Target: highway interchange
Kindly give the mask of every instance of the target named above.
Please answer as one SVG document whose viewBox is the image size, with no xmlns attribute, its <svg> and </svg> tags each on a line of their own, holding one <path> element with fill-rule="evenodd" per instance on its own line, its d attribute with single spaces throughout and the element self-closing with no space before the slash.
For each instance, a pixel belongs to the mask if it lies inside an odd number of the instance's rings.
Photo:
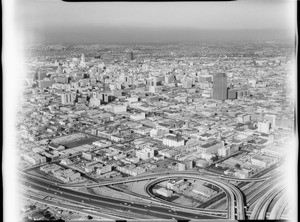
<svg viewBox="0 0 300 222">
<path fill-rule="evenodd" d="M 171 218 L 180 219 L 191 219 L 197 216 L 195 213 L 191 213 L 182 211 L 176 211 L 172 210 L 168 207 L 152 205 L 147 205 L 134 202 L 129 202 L 125 200 L 95 195 L 90 194 L 81 192 L 59 187 L 34 178 L 28 178 L 25 184 L 28 187 L 39 191 L 45 193 L 53 195 L 57 195 L 57 197 L 62 199 L 85 204 L 100 208 L 111 208 L 111 209 L 124 211 L 150 215 L 156 218 L 162 218 L 167 219 Z M 216 217 L 207 216 L 203 216 L 204 219 L 212 219 Z"/>
<path fill-rule="evenodd" d="M 239 179 L 230 177 L 218 176 L 209 173 L 190 171 L 174 171 L 166 173 L 152 173 L 141 175 L 135 177 L 123 178 L 115 180 L 109 180 L 105 182 L 94 182 L 90 184 L 66 185 L 53 182 L 44 178 L 21 171 L 20 172 L 24 177 L 23 186 L 48 196 L 53 196 L 57 199 L 67 200 L 68 201 L 78 203 L 83 206 L 91 207 L 96 213 L 105 210 L 108 217 L 112 216 L 126 218 L 126 214 L 130 219 L 130 215 L 138 216 L 141 218 L 145 217 L 167 219 L 220 219 L 245 220 L 250 214 L 250 219 L 266 217 L 266 208 L 274 198 L 275 194 L 283 190 L 279 188 L 272 190 L 272 195 L 268 196 L 268 202 L 259 202 L 257 199 L 253 202 L 258 202 L 255 208 L 251 213 L 247 212 L 247 202 L 243 193 L 240 189 L 228 181 L 251 182 L 261 182 L 264 184 L 260 189 L 260 194 L 264 192 L 272 182 L 279 180 L 270 176 L 270 175 L 258 178 Z M 180 178 L 206 181 L 220 188 L 226 196 L 227 210 L 205 209 L 189 207 L 180 205 L 162 200 L 153 195 L 151 188 L 156 184 L 163 181 L 175 178 Z M 99 195 L 76 191 L 74 188 L 79 187 L 89 188 L 141 181 L 144 180 L 148 181 L 143 189 L 150 197 L 143 197 L 144 201 L 131 201 Z M 82 213 L 90 212 L 89 210 L 83 207 Z M 277 204 L 279 208 L 283 211 L 282 205 Z M 251 198 L 258 198 L 257 194 Z"/>
</svg>

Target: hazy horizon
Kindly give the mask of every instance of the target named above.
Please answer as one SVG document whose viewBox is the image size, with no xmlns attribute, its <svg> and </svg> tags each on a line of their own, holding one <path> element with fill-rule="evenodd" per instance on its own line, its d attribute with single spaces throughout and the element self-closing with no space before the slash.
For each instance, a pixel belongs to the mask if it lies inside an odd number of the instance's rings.
<svg viewBox="0 0 300 222">
<path fill-rule="evenodd" d="M 16 20 L 23 34 L 26 43 L 39 43 L 56 44 L 63 43 L 76 44 L 109 43 L 178 42 L 190 42 L 213 41 L 223 42 L 234 41 L 262 41 L 295 40 L 296 34 L 293 1 L 275 0 L 244 0 L 229 2 L 126 2 L 70 3 L 57 0 L 25 1 L 18 0 L 20 4 L 16 11 Z"/>
<path fill-rule="evenodd" d="M 51 33 L 46 30 L 42 31 L 38 31 L 33 35 L 37 37 L 34 42 L 30 42 L 28 43 L 45 44 L 86 44 L 109 43 L 146 43 L 151 42 L 155 43 L 172 42 L 195 42 L 193 43 L 202 42 L 243 42 L 241 41 L 250 42 L 273 41 L 293 41 L 296 37 L 286 30 L 207 30 L 183 29 L 160 29 L 150 28 L 146 29 L 140 28 L 128 28 L 118 29 L 108 28 L 97 30 L 86 28 L 78 32 L 75 30 L 70 30 L 71 34 L 66 37 L 65 33 L 57 29 L 54 33 L 52 29 Z"/>
</svg>

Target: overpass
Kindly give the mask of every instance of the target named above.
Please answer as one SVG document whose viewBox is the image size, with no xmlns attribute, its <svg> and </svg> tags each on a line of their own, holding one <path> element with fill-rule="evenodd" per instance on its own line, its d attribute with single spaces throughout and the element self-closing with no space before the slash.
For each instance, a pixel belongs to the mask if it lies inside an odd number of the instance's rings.
<svg viewBox="0 0 300 222">
<path fill-rule="evenodd" d="M 91 188 L 95 187 L 111 185 L 128 183 L 132 182 L 136 182 L 153 179 L 157 178 L 159 176 L 170 175 L 178 173 L 182 173 L 191 174 L 205 175 L 208 177 L 217 177 L 221 179 L 229 180 L 230 181 L 251 182 L 257 182 L 266 180 L 270 178 L 270 176 L 258 178 L 238 178 L 221 175 L 222 176 L 217 176 L 208 172 L 204 172 L 200 173 L 191 170 L 187 171 L 175 171 L 159 173 L 149 173 L 138 175 L 134 177 L 123 178 L 119 178 L 114 180 L 108 180 L 104 182 L 99 182 L 95 179 L 91 180 L 95 182 L 94 184 L 85 184 L 81 183 L 77 184 L 65 184 L 56 182 L 55 185 L 59 184 L 60 186 L 65 187 L 71 187 L 78 188 L 82 187 Z M 19 173 L 23 174 L 24 176 L 28 175 L 27 170 L 25 171 L 20 171 L 19 169 Z"/>
<path fill-rule="evenodd" d="M 162 203 L 162 201 L 153 199 L 153 198 L 137 194 L 131 195 L 133 194 L 128 194 L 135 197 L 148 201 L 159 204 L 159 205 L 167 207 L 179 207 L 181 211 L 183 208 L 185 211 L 189 211 L 189 212 L 206 214 L 210 215 L 214 214 L 218 215 L 222 214 L 226 214 L 226 211 L 222 210 L 201 209 L 200 209 L 189 207 L 185 207 L 181 205 L 179 205 L 179 206 L 173 203 L 168 202 Z M 57 184 L 54 184 L 50 182 L 45 179 L 37 177 L 36 175 L 31 175 L 31 173 L 28 177 L 42 182 L 46 183 L 50 185 L 55 186 L 62 188 L 66 188 Z M 166 177 L 161 177 L 164 178 Z"/>
<path fill-rule="evenodd" d="M 214 184 L 216 184 L 223 188 L 224 192 L 225 192 L 227 197 L 230 197 L 228 201 L 229 202 L 228 206 L 233 206 L 228 213 L 228 218 L 233 219 L 242 219 L 245 217 L 244 212 L 244 201 L 243 196 L 240 191 L 233 185 L 228 182 L 223 181 L 215 178 L 215 177 L 208 175 L 204 175 L 197 173 L 193 171 L 184 171 L 184 173 L 181 171 L 172 171 L 174 172 L 155 173 L 147 174 L 132 178 L 125 178 L 127 179 L 121 178 L 121 179 L 102 182 L 95 184 L 86 184 L 84 187 L 89 188 L 119 184 L 122 184 L 131 182 L 135 182 L 160 178 L 161 179 L 179 177 L 187 177 L 195 179 L 205 180 Z M 224 211 L 216 211 L 209 209 L 199 209 L 198 211 L 202 213 L 208 213 L 210 214 L 215 212 L 223 215 Z M 83 187 L 83 184 L 77 185 L 66 185 L 60 184 L 59 187 Z M 263 180 L 266 178 L 254 178 L 252 179 L 250 178 L 246 181 L 251 181 L 259 179 L 259 180 Z M 35 179 L 39 178 L 38 176 L 32 175 Z M 46 183 L 52 184 L 45 179 L 42 180 L 48 182 Z M 239 180 L 245 181 L 245 179 L 234 179 Z M 28 176 L 29 175 L 23 172 L 22 173 Z M 59 184 L 55 183 L 56 187 Z"/>
<path fill-rule="evenodd" d="M 104 182 L 99 182 L 96 184 L 92 184 L 86 185 L 87 188 L 91 188 L 95 187 L 111 185 L 119 184 L 123 184 L 133 182 L 137 182 L 147 180 L 155 179 L 158 177 L 168 175 L 175 175 L 179 173 L 182 173 L 196 175 L 204 175 L 207 177 L 216 178 L 216 176 L 204 173 L 200 173 L 193 171 L 174 171 L 170 172 L 156 173 L 143 174 L 133 177 L 125 178 L 121 178 L 113 180 L 108 180 Z M 232 181 L 251 182 L 256 182 L 263 181 L 267 179 L 269 179 L 269 177 L 255 178 L 246 178 L 246 179 L 230 177 L 219 176 L 220 179 L 224 179 Z M 78 185 L 76 184 L 72 184 L 74 185 L 63 185 L 61 186 L 68 187 L 82 187 L 82 184 Z"/>
<path fill-rule="evenodd" d="M 199 213 L 189 212 L 183 208 L 180 210 L 176 211 L 176 215 L 171 209 L 172 208 L 161 205 L 160 206 L 151 204 L 149 205 L 142 203 L 134 201 L 130 201 L 127 199 L 123 199 L 105 196 L 91 194 L 64 188 L 50 184 L 42 180 L 38 180 L 33 177 L 28 179 L 27 179 L 26 183 L 30 188 L 46 194 L 54 196 L 56 198 L 78 203 L 81 205 L 89 204 L 90 206 L 98 208 L 98 209 L 109 208 L 113 210 L 122 211 L 144 215 L 152 216 L 152 218 L 158 218 L 167 219 L 174 218 L 178 220 L 186 219 L 190 220 L 195 218 L 208 219 L 222 219 L 221 217 L 206 215 L 199 215 Z"/>
</svg>

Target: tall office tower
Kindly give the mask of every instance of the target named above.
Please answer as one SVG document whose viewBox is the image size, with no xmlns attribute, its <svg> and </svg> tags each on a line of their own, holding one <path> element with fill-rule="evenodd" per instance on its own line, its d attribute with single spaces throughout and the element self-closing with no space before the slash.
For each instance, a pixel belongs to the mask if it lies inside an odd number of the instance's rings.
<svg viewBox="0 0 300 222">
<path fill-rule="evenodd" d="M 130 51 L 126 53 L 126 59 L 129 60 L 133 60 L 134 59 L 133 54 L 133 53 L 134 52 Z"/>
<path fill-rule="evenodd" d="M 86 67 L 85 56 L 83 53 L 81 56 L 80 64 L 80 68 L 81 67 L 85 68 Z"/>
<path fill-rule="evenodd" d="M 72 104 L 75 99 L 75 94 L 71 93 L 63 93 L 65 94 L 61 94 L 61 100 L 62 104 Z"/>
<path fill-rule="evenodd" d="M 46 72 L 38 70 L 37 73 L 37 79 L 40 81 L 47 77 L 47 76 Z"/>
<path fill-rule="evenodd" d="M 227 77 L 225 73 L 217 73 L 219 74 L 215 74 L 213 78 L 213 97 L 214 99 L 225 100 L 227 99 Z"/>
<path fill-rule="evenodd" d="M 82 52 L 81 59 L 81 63 L 84 63 L 85 61 L 85 56 Z"/>
<path fill-rule="evenodd" d="M 150 77 L 150 83 L 149 81 L 150 85 L 151 86 L 157 86 L 157 78 L 156 77 L 152 77 L 151 79 Z"/>
<path fill-rule="evenodd" d="M 150 77 L 149 86 L 149 92 L 154 93 L 156 93 L 157 89 L 157 78 L 156 77 L 152 77 L 151 79 Z"/>
</svg>

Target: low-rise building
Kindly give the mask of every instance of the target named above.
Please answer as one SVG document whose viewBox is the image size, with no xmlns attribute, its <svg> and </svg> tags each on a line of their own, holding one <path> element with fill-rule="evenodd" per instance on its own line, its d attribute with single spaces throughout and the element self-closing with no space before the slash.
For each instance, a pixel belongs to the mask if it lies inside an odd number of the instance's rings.
<svg viewBox="0 0 300 222">
<path fill-rule="evenodd" d="M 222 157 L 228 157 L 230 154 L 230 146 L 225 146 L 227 147 L 222 147 L 218 149 L 218 155 Z"/>
<path fill-rule="evenodd" d="M 157 189 L 156 192 L 156 193 L 165 197 L 170 197 L 171 195 L 172 197 L 173 191 L 162 187 L 162 188 Z"/>
<path fill-rule="evenodd" d="M 267 155 L 279 158 L 283 157 L 286 153 L 286 148 L 285 150 L 283 146 L 280 146 L 272 144 L 273 145 L 269 145 L 261 149 L 261 153 L 265 155 Z"/>
<path fill-rule="evenodd" d="M 169 134 L 163 138 L 163 144 L 167 146 L 174 147 L 183 146 L 185 143 L 185 141 L 181 136 L 172 134 Z"/>
<path fill-rule="evenodd" d="M 279 159 L 275 158 L 277 159 L 263 155 L 258 155 L 260 154 L 253 156 L 251 158 L 251 162 L 254 166 L 255 165 L 265 168 L 268 167 L 273 164 L 279 161 L 277 160 Z"/>
<path fill-rule="evenodd" d="M 96 170 L 97 174 L 104 174 L 112 171 L 112 165 L 108 165 L 101 167 L 97 167 Z"/>
<path fill-rule="evenodd" d="M 46 161 L 46 157 L 33 152 L 27 152 L 29 153 L 25 153 L 21 154 L 21 155 L 26 162 L 27 160 L 27 162 L 32 164 L 35 165 L 43 163 L 47 162 Z"/>
<path fill-rule="evenodd" d="M 113 113 L 117 114 L 121 113 L 125 113 L 127 110 L 127 106 L 125 105 L 116 105 L 112 106 L 112 109 Z"/>
<path fill-rule="evenodd" d="M 140 150 L 137 150 L 136 152 L 136 156 L 141 159 L 144 160 L 151 158 L 155 157 L 154 156 L 154 149 L 152 148 L 147 148 L 147 147 Z"/>
<path fill-rule="evenodd" d="M 258 127 L 257 131 L 258 129 L 258 132 L 267 133 L 265 134 L 269 133 L 269 132 L 271 128 L 271 123 L 269 121 L 265 120 L 266 121 L 259 121 L 257 127 Z"/>
</svg>

